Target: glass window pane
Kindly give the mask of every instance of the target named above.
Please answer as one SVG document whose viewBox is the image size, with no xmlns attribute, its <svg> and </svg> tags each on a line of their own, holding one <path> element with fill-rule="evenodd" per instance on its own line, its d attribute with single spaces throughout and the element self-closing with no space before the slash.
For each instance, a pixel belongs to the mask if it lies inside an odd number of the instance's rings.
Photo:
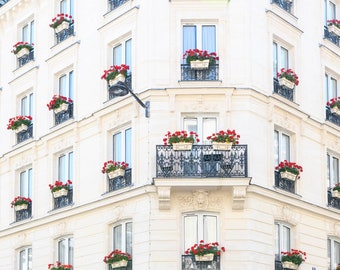
<svg viewBox="0 0 340 270">
<path fill-rule="evenodd" d="M 68 13 L 67 6 L 67 0 L 61 0 L 60 3 L 60 13 Z"/>
<path fill-rule="evenodd" d="M 327 249 L 328 261 L 329 269 L 331 269 L 331 263 L 332 255 L 331 257 L 332 252 L 331 245 L 332 244 L 331 239 L 327 239 Z"/>
<path fill-rule="evenodd" d="M 330 83 L 330 97 L 333 98 L 337 97 L 337 80 L 336 80 L 333 78 L 331 78 Z"/>
<path fill-rule="evenodd" d="M 206 243 L 210 243 L 217 242 L 217 217 L 215 216 L 211 216 L 205 215 L 204 217 L 203 215 L 203 220 L 204 236 L 204 240 Z"/>
<path fill-rule="evenodd" d="M 32 169 L 29 169 L 28 172 L 28 192 L 27 196 L 30 198 L 32 198 Z"/>
<path fill-rule="evenodd" d="M 277 258 L 276 259 L 280 257 L 280 251 L 281 253 L 280 244 L 280 226 L 279 224 L 275 224 L 275 254 Z"/>
<path fill-rule="evenodd" d="M 289 228 L 286 226 L 282 226 L 282 245 L 283 251 L 290 251 L 291 247 L 290 246 L 290 228 Z"/>
<path fill-rule="evenodd" d="M 29 101 L 28 108 L 28 115 L 32 116 L 33 114 L 33 93 L 32 93 L 30 95 L 29 93 L 28 99 L 29 97 L 28 103 Z"/>
<path fill-rule="evenodd" d="M 29 27 L 30 26 L 26 25 L 22 28 L 22 41 L 26 42 L 30 42 L 29 37 Z"/>
<path fill-rule="evenodd" d="M 213 118 L 203 118 L 203 123 L 202 138 L 200 138 L 203 143 L 208 143 L 207 137 L 213 133 L 215 133 L 217 130 L 217 120 L 214 116 Z"/>
<path fill-rule="evenodd" d="M 118 65 L 125 64 L 122 61 L 122 46 L 121 44 L 113 48 L 113 65 Z"/>
<path fill-rule="evenodd" d="M 197 132 L 198 132 L 198 122 L 197 118 L 184 118 L 183 123 L 183 129 L 190 132 L 190 131 Z"/>
<path fill-rule="evenodd" d="M 332 160 L 332 187 L 334 184 L 339 182 L 339 160 L 337 158 L 333 157 Z"/>
<path fill-rule="evenodd" d="M 74 257 L 74 242 L 72 237 L 68 239 L 68 261 L 67 263 L 71 265 L 73 265 Z"/>
<path fill-rule="evenodd" d="M 59 95 L 66 96 L 67 96 L 67 84 L 66 75 L 64 75 L 60 77 L 59 80 Z"/>
<path fill-rule="evenodd" d="M 273 78 L 276 78 L 277 77 L 278 69 L 278 52 L 277 45 L 274 41 L 273 46 Z"/>
<path fill-rule="evenodd" d="M 20 250 L 19 257 L 19 266 L 20 270 L 26 270 L 27 268 L 26 252 L 26 250 L 22 250 L 21 252 Z"/>
<path fill-rule="evenodd" d="M 196 40 L 196 26 L 189 25 L 185 25 L 184 27 L 183 25 L 183 55 L 185 51 L 190 49 L 194 49 L 197 47 Z M 182 60 L 185 61 L 185 59 Z"/>
<path fill-rule="evenodd" d="M 67 240 L 63 239 L 58 242 L 58 261 L 62 263 L 62 264 L 66 264 L 67 263 L 66 258 L 66 252 L 67 250 L 66 241 Z"/>
<path fill-rule="evenodd" d="M 21 100 L 21 115 L 28 115 L 28 102 L 27 95 L 25 98 L 24 96 Z"/>
<path fill-rule="evenodd" d="M 68 157 L 68 175 L 67 180 L 69 180 L 73 181 L 73 152 L 70 152 L 68 155 L 69 159 Z"/>
<path fill-rule="evenodd" d="M 280 61 L 281 59 L 281 68 L 283 68 L 288 69 L 289 65 L 288 58 L 288 50 L 282 47 L 281 47 L 280 51 L 281 55 L 280 58 L 281 56 Z"/>
<path fill-rule="evenodd" d="M 34 22 L 33 20 L 30 24 L 30 38 L 29 42 L 32 43 L 34 43 Z"/>
<path fill-rule="evenodd" d="M 120 133 L 113 135 L 113 157 L 114 161 L 122 161 L 122 134 Z"/>
<path fill-rule="evenodd" d="M 325 87 L 326 101 L 327 101 L 329 100 L 331 95 L 330 95 L 328 83 L 328 76 L 329 75 L 325 74 Z"/>
<path fill-rule="evenodd" d="M 69 74 L 69 89 L 68 94 L 67 96 L 73 100 L 74 98 L 74 94 L 73 79 L 73 71 L 70 71 Z"/>
<path fill-rule="evenodd" d="M 122 250 L 122 225 L 117 225 L 119 226 L 114 227 L 113 231 L 114 237 L 113 249 L 115 250 L 116 249 Z"/>
<path fill-rule="evenodd" d="M 32 249 L 30 248 L 28 248 L 28 270 L 32 270 Z"/>
<path fill-rule="evenodd" d="M 331 172 L 330 163 L 330 156 L 331 155 L 327 154 L 327 178 L 329 186 L 330 187 L 334 186 L 333 185 L 332 180 L 331 182 L 330 170 Z"/>
<path fill-rule="evenodd" d="M 133 223 L 129 222 L 127 223 L 126 224 L 126 252 L 128 252 L 132 257 L 132 224 Z"/>
<path fill-rule="evenodd" d="M 336 5 L 333 3 L 329 1 L 329 7 L 328 11 L 329 19 L 336 19 Z"/>
<path fill-rule="evenodd" d="M 27 190 L 28 192 L 27 179 L 27 175 L 26 171 L 20 173 L 20 196 L 28 197 Z"/>
<path fill-rule="evenodd" d="M 67 177 L 66 170 L 66 157 L 67 156 L 63 155 L 59 157 L 58 162 L 58 180 L 65 182 Z"/>
<path fill-rule="evenodd" d="M 216 52 L 216 27 L 211 25 L 209 26 L 202 26 L 202 48 L 203 50 L 207 50 L 209 52 Z"/>
<path fill-rule="evenodd" d="M 282 134 L 282 153 L 281 153 L 282 155 L 281 160 L 288 160 L 289 162 L 290 158 L 290 139 L 288 135 Z"/>
<path fill-rule="evenodd" d="M 125 162 L 127 162 L 128 163 L 130 168 L 132 168 L 132 129 L 130 128 L 125 131 Z"/>
<path fill-rule="evenodd" d="M 193 244 L 198 243 L 198 217 L 194 215 L 190 216 L 185 216 L 184 219 L 184 248 L 186 249 L 192 246 Z"/>
<path fill-rule="evenodd" d="M 280 161 L 279 158 L 280 158 L 279 155 L 279 132 L 275 130 L 274 133 L 274 166 L 277 166 L 278 165 Z"/>
<path fill-rule="evenodd" d="M 128 65 L 130 69 L 129 68 L 129 73 L 133 72 L 132 71 L 132 40 L 130 39 L 125 42 L 125 64 Z"/>
</svg>

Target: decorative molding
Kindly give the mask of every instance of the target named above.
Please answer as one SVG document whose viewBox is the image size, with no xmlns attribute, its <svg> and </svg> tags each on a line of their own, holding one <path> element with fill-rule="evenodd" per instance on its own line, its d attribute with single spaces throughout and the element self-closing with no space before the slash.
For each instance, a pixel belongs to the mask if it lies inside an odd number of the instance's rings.
<svg viewBox="0 0 340 270">
<path fill-rule="evenodd" d="M 170 201 L 171 187 L 167 187 L 163 186 L 162 187 L 158 187 L 158 191 L 159 207 L 160 210 L 170 210 Z"/>
<path fill-rule="evenodd" d="M 246 195 L 247 186 L 234 186 L 233 189 L 232 205 L 232 209 L 236 210 L 240 210 L 244 209 L 244 206 Z"/>
</svg>

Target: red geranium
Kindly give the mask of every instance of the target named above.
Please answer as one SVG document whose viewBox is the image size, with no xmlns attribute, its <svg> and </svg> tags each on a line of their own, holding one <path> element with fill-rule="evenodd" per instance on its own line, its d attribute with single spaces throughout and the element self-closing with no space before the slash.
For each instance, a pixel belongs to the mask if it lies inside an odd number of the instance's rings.
<svg viewBox="0 0 340 270">
<path fill-rule="evenodd" d="M 208 254 L 214 253 L 212 254 L 217 255 L 219 256 L 221 253 L 221 251 L 224 252 L 226 251 L 224 246 L 219 249 L 219 244 L 218 242 L 210 243 L 204 243 L 204 240 L 201 240 L 199 244 L 195 244 L 191 247 L 186 250 L 185 253 L 185 254 L 190 255 L 188 254 L 201 256 L 203 255 Z"/>
<path fill-rule="evenodd" d="M 48 109 L 51 110 L 59 108 L 61 104 L 66 103 L 73 103 L 73 100 L 70 98 L 65 97 L 60 95 L 54 95 L 50 102 L 47 105 Z"/>
<path fill-rule="evenodd" d="M 70 185 L 72 185 L 72 181 L 71 180 L 67 180 L 66 183 L 64 183 L 61 181 L 56 180 L 54 184 L 49 184 L 49 187 L 52 193 L 61 189 L 66 189 L 68 190 Z"/>
<path fill-rule="evenodd" d="M 125 260 L 127 261 L 131 259 L 131 255 L 129 253 L 120 251 L 120 250 L 117 249 L 113 251 L 106 256 L 104 257 L 103 261 L 108 264 L 112 264 L 112 263 L 120 261 Z"/>
<path fill-rule="evenodd" d="M 115 77 L 119 74 L 121 74 L 125 76 L 126 78 L 127 74 L 127 70 L 129 70 L 129 66 L 124 64 L 120 64 L 122 65 L 118 65 L 110 66 L 110 68 L 108 70 L 104 70 L 104 72 L 102 76 L 101 75 L 101 79 L 104 79 L 108 81 L 115 79 Z"/>
<path fill-rule="evenodd" d="M 31 199 L 29 198 L 27 198 L 22 196 L 19 196 L 15 197 L 13 201 L 12 200 L 11 205 L 12 209 L 13 207 L 18 205 L 27 204 L 31 203 Z"/>
<path fill-rule="evenodd" d="M 74 21 L 71 15 L 63 13 L 60 13 L 59 15 L 58 13 L 56 17 L 52 19 L 52 23 L 49 26 L 53 28 L 56 28 L 57 27 L 65 21 L 71 23 L 75 22 Z"/>
<path fill-rule="evenodd" d="M 240 135 L 236 134 L 235 130 L 229 130 L 225 131 L 222 130 L 216 133 L 214 133 L 210 136 L 207 137 L 207 139 L 212 141 L 213 142 L 231 142 L 234 144 L 239 144 Z"/>
<path fill-rule="evenodd" d="M 188 132 L 183 130 L 181 131 L 177 131 L 172 133 L 169 131 L 165 134 L 165 138 L 163 138 L 163 141 L 164 145 L 170 144 L 171 146 L 173 143 L 186 142 L 191 142 L 189 143 L 199 142 L 200 140 L 197 133 L 192 131 Z"/>
<path fill-rule="evenodd" d="M 29 126 L 31 125 L 32 117 L 30 116 L 17 116 L 9 119 L 9 123 L 7 125 L 7 129 L 15 130 L 20 126 L 23 124 L 27 126 Z"/>
<path fill-rule="evenodd" d="M 277 73 L 277 77 L 280 78 L 285 78 L 290 81 L 294 83 L 297 87 L 299 83 L 298 75 L 297 77 L 296 73 L 291 69 L 287 69 L 283 68 L 280 70 L 281 71 Z"/>
<path fill-rule="evenodd" d="M 51 270 L 63 270 L 72 269 L 73 266 L 71 265 L 61 264 L 58 260 L 55 265 L 53 264 L 48 264 L 48 269 Z"/>
<path fill-rule="evenodd" d="M 116 162 L 112 160 L 110 160 L 105 162 L 102 168 L 102 172 L 103 174 L 111 172 L 118 169 L 122 169 L 125 170 L 129 165 L 129 164 L 123 161 L 124 162 Z"/>
</svg>

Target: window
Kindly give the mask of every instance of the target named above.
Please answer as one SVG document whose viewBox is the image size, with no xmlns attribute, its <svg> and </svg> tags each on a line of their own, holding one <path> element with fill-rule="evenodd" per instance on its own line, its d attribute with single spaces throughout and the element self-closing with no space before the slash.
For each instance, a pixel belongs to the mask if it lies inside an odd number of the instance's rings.
<svg viewBox="0 0 340 270">
<path fill-rule="evenodd" d="M 290 161 L 290 136 L 280 131 L 276 130 L 274 132 L 274 162 L 275 166 L 279 164 L 279 162 L 285 160 Z"/>
<path fill-rule="evenodd" d="M 290 251 L 291 249 L 291 228 L 286 224 L 280 222 L 276 222 L 275 225 L 275 260 L 280 262 L 281 258 L 281 252 L 284 251 Z"/>
<path fill-rule="evenodd" d="M 113 65 L 118 65 L 125 64 L 129 66 L 130 67 L 129 72 L 131 72 L 132 66 L 132 41 L 133 40 L 129 39 L 125 41 L 120 43 L 121 44 L 116 44 L 113 48 Z"/>
<path fill-rule="evenodd" d="M 329 268 L 327 269 L 334 270 L 340 261 L 340 240 L 338 239 L 332 238 L 328 238 L 327 241 L 327 247 L 329 267 Z"/>
<path fill-rule="evenodd" d="M 21 172 L 20 173 L 19 187 L 20 189 L 20 196 L 31 198 L 32 198 L 32 169 L 30 168 Z"/>
<path fill-rule="evenodd" d="M 60 238 L 57 243 L 57 260 L 63 264 L 68 264 L 73 265 L 74 250 L 74 246 L 73 237 L 67 237 L 63 238 Z"/>
<path fill-rule="evenodd" d="M 71 98 L 73 100 L 74 93 L 73 84 L 73 71 L 70 71 L 66 73 L 61 75 L 58 80 L 59 88 L 59 95 L 60 95 Z"/>
<path fill-rule="evenodd" d="M 21 249 L 19 252 L 19 270 L 32 270 L 32 248 L 28 247 L 27 248 Z"/>
<path fill-rule="evenodd" d="M 60 3 L 60 13 L 64 13 L 74 16 L 74 5 L 73 0 L 61 0 Z"/>
<path fill-rule="evenodd" d="M 30 93 L 21 98 L 20 103 L 20 113 L 21 115 L 32 116 L 33 112 L 33 93 Z"/>
<path fill-rule="evenodd" d="M 289 54 L 288 49 L 287 49 L 276 42 L 273 42 L 273 78 L 277 78 L 277 74 L 281 69 L 282 68 L 288 69 L 289 65 Z"/>
<path fill-rule="evenodd" d="M 125 252 L 129 253 L 132 257 L 132 222 L 128 221 L 120 224 L 113 227 L 113 250 L 118 249 L 124 252 Z"/>
<path fill-rule="evenodd" d="M 64 183 L 68 180 L 71 180 L 73 183 L 73 152 L 69 152 L 59 156 L 58 161 L 58 179 Z"/>
<path fill-rule="evenodd" d="M 214 25 L 202 24 L 191 25 L 193 24 L 189 25 L 183 25 L 183 54 L 186 50 L 191 49 L 199 48 L 198 49 L 206 50 L 209 52 L 216 52 L 216 26 Z"/>
<path fill-rule="evenodd" d="M 34 43 L 34 21 L 32 20 L 23 26 L 21 30 L 21 37 L 22 41 L 30 43 Z"/>
<path fill-rule="evenodd" d="M 337 19 L 336 16 L 336 5 L 332 2 L 328 0 L 324 0 L 325 2 L 325 14 L 324 18 L 325 22 L 324 22 L 326 26 L 327 24 L 327 20 L 336 19 Z"/>
<path fill-rule="evenodd" d="M 185 250 L 189 247 L 196 243 L 199 243 L 200 240 L 204 240 L 205 243 L 218 242 L 218 218 L 215 214 L 203 213 L 188 213 L 183 216 L 184 227 L 184 245 L 183 250 Z"/>
<path fill-rule="evenodd" d="M 113 135 L 113 160 L 116 161 L 124 161 L 128 163 L 129 164 L 129 168 L 132 168 L 132 132 L 131 127 Z"/>
<path fill-rule="evenodd" d="M 330 100 L 332 98 L 338 97 L 337 84 L 337 79 L 336 79 L 330 75 L 329 74 L 325 74 L 325 80 L 326 102 Z"/>
<path fill-rule="evenodd" d="M 339 183 L 339 157 L 331 155 L 328 152 L 327 157 L 327 176 L 329 187 L 333 187 L 336 183 Z"/>
<path fill-rule="evenodd" d="M 200 117 L 195 116 L 191 117 L 186 115 L 183 119 L 183 129 L 187 131 L 192 131 L 202 135 L 199 138 L 203 145 L 208 143 L 207 136 L 208 136 L 217 131 L 217 118 L 212 116 L 198 116 Z"/>
</svg>

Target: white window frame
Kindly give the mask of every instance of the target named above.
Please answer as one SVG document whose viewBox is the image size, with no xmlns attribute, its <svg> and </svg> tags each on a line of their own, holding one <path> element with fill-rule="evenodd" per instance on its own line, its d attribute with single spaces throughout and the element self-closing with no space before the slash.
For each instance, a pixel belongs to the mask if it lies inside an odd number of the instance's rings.
<svg viewBox="0 0 340 270">
<path fill-rule="evenodd" d="M 132 257 L 132 252 L 133 252 L 132 248 L 133 234 L 133 224 L 132 220 L 127 220 L 113 225 L 111 229 L 112 235 L 112 250 L 118 249 L 122 251 L 122 252 L 126 252 L 130 254 Z M 120 235 L 119 239 L 117 239 L 115 233 L 118 228 L 121 228 Z M 130 231 L 127 230 L 130 225 Z"/>
<path fill-rule="evenodd" d="M 339 155 L 331 154 L 329 151 L 327 154 L 327 178 L 329 187 L 334 187 L 334 185 L 340 182 L 340 157 Z"/>
<path fill-rule="evenodd" d="M 74 16 L 74 1 L 72 0 L 61 0 L 59 3 L 59 12 L 61 13 L 65 13 L 72 16 L 73 18 Z"/>
<path fill-rule="evenodd" d="M 30 246 L 28 247 L 20 248 L 18 251 L 18 270 L 32 270 L 32 247 Z M 23 261 L 22 259 L 22 252 L 26 253 L 24 254 L 24 258 L 25 257 Z"/>
<path fill-rule="evenodd" d="M 71 236 L 64 236 L 66 237 L 61 237 L 57 239 L 56 244 L 57 253 L 56 255 L 57 261 L 61 262 L 63 264 L 68 264 L 73 265 L 74 255 L 74 238 Z M 65 247 L 64 254 L 61 254 L 60 245 L 61 241 L 65 243 Z"/>
<path fill-rule="evenodd" d="M 71 98 L 73 101 L 74 97 L 74 72 L 73 70 L 69 70 L 59 75 L 58 80 L 58 94 L 63 96 Z"/>
<path fill-rule="evenodd" d="M 281 161 L 285 160 L 289 161 L 291 160 L 292 144 L 292 136 L 288 133 L 278 129 L 274 129 L 274 166 L 277 166 Z M 285 139 L 289 139 L 287 145 L 289 149 L 285 148 L 284 145 Z"/>
<path fill-rule="evenodd" d="M 340 264 L 340 239 L 335 237 L 328 237 L 327 241 L 327 245 L 328 263 L 328 269 L 335 270 L 338 264 L 339 262 Z M 336 248 L 338 249 L 336 252 Z M 338 252 L 338 254 L 335 253 Z"/>
<path fill-rule="evenodd" d="M 325 75 L 325 87 L 326 101 L 325 103 L 331 99 L 331 98 L 335 98 L 338 97 L 338 92 L 339 94 L 338 87 L 338 81 L 337 77 L 332 75 L 332 74 L 326 72 Z"/>
<path fill-rule="evenodd" d="M 28 168 L 19 172 L 19 190 L 20 196 L 29 197 L 27 198 L 32 198 L 32 188 L 33 176 L 33 172 L 32 168 Z"/>
<path fill-rule="evenodd" d="M 183 252 L 195 244 L 200 242 L 202 239 L 206 243 L 219 242 L 219 214 L 212 212 L 191 212 L 182 214 L 183 232 Z M 213 228 L 211 227 L 208 228 L 206 221 L 208 217 L 212 217 L 215 221 L 215 232 L 213 232 Z M 196 226 L 190 226 L 189 222 L 189 218 L 193 220 L 193 222 L 197 222 Z M 185 221 L 188 219 L 188 222 Z"/>
<path fill-rule="evenodd" d="M 115 65 L 119 65 L 124 64 L 129 66 L 128 74 L 132 72 L 132 39 L 133 38 L 130 37 L 123 39 L 118 43 L 115 43 L 112 47 L 112 64 Z"/>
<path fill-rule="evenodd" d="M 274 229 L 275 249 L 275 260 L 279 261 L 280 259 L 281 261 L 281 252 L 283 252 L 290 251 L 292 246 L 292 226 L 284 222 L 278 221 L 276 221 L 274 225 Z M 289 229 L 289 234 L 287 239 L 284 239 L 284 235 L 285 229 Z"/>
<path fill-rule="evenodd" d="M 280 72 L 281 68 L 283 68 L 288 69 L 290 66 L 290 51 L 287 45 L 283 44 L 280 42 L 274 39 L 273 44 L 273 78 L 277 78 L 277 73 Z M 283 54 L 286 52 L 286 55 Z"/>
<path fill-rule="evenodd" d="M 33 114 L 33 107 L 34 99 L 33 101 L 34 96 L 32 92 L 29 92 L 20 98 L 20 115 L 27 116 L 32 116 Z"/>
<path fill-rule="evenodd" d="M 57 163 L 58 167 L 58 180 L 64 182 L 62 183 L 66 183 L 67 180 L 71 180 L 73 183 L 74 173 L 74 154 L 72 150 L 71 150 L 69 151 L 68 151 L 58 155 Z M 65 160 L 64 161 L 64 162 L 61 161 Z"/>
<path fill-rule="evenodd" d="M 131 127 L 127 127 L 125 128 L 120 130 L 112 134 L 112 156 L 114 161 L 124 161 L 128 163 L 129 164 L 129 168 L 132 168 L 132 136 L 133 136 Z M 121 139 L 120 141 L 115 141 L 118 137 L 119 135 Z"/>
<path fill-rule="evenodd" d="M 335 19 L 339 19 L 335 16 L 337 16 L 337 4 L 332 1 L 328 0 L 324 0 L 324 12 L 325 10 L 324 17 L 324 22 L 326 27 L 327 25 L 327 20 Z"/>
<path fill-rule="evenodd" d="M 199 134 L 200 143 L 203 144 L 209 144 L 209 140 L 207 140 L 207 136 L 209 136 L 213 133 L 217 132 L 218 120 L 218 116 L 215 114 L 204 114 L 200 115 L 192 114 L 184 114 L 182 117 L 182 129 L 188 131 L 188 132 L 192 131 L 197 133 L 198 134 Z M 208 127 L 209 121 L 215 127 Z M 194 123 L 196 120 L 196 127 L 194 127 L 193 121 Z M 190 124 L 191 121 L 191 126 Z"/>
<path fill-rule="evenodd" d="M 21 30 L 20 37 L 21 35 L 21 41 L 30 43 L 31 44 L 33 43 L 34 45 L 34 20 L 30 20 L 28 21 L 22 25 Z"/>
</svg>

